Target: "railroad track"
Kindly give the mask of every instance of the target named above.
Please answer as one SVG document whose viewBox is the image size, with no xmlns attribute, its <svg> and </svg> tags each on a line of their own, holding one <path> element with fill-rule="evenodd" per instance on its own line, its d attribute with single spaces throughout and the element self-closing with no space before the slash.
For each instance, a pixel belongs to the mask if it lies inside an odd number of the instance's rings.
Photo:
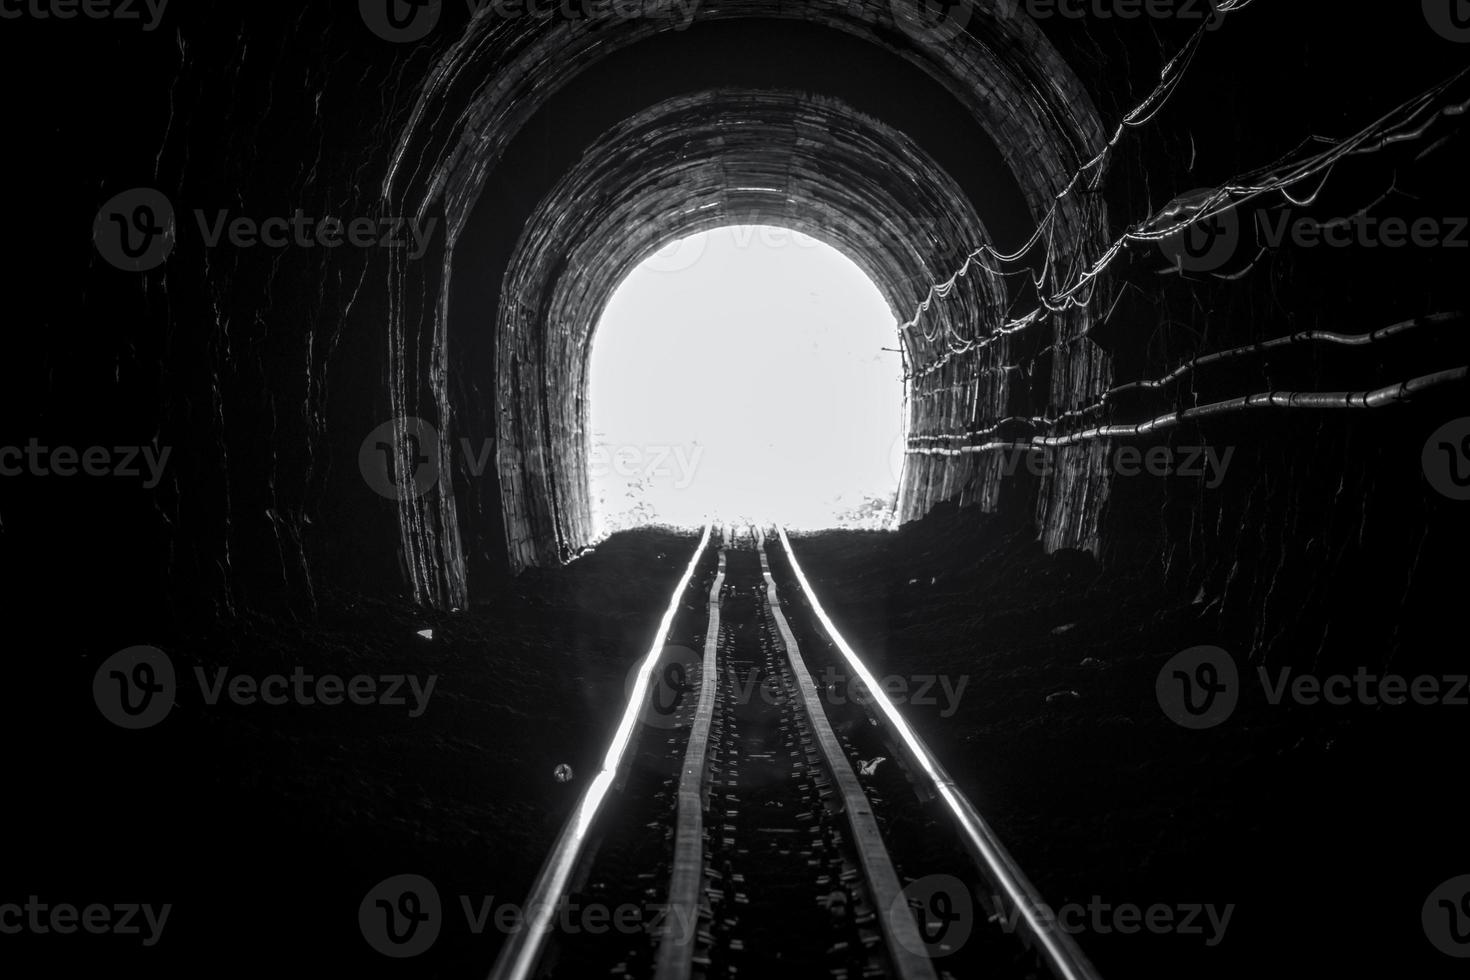
<svg viewBox="0 0 1470 980">
<path fill-rule="evenodd" d="M 1047 918 L 1042 901 L 979 815 L 893 705 L 879 695 L 856 721 L 852 705 L 836 712 L 798 643 L 787 609 L 819 621 L 851 684 L 882 689 L 824 612 L 800 568 L 784 530 L 777 529 L 787 587 L 779 590 L 764 531 L 706 528 L 663 617 L 653 646 L 633 672 L 627 705 L 606 756 L 542 867 L 525 907 L 529 914 L 503 948 L 490 980 L 603 976 L 673 980 L 750 975 L 917 980 L 969 975 L 979 956 L 990 974 L 1092 980 L 1096 974 L 1077 946 Z M 973 883 L 991 932 L 957 961 L 944 941 L 953 895 L 932 910 L 907 892 L 883 826 L 896 817 L 911 826 L 942 821 L 954 842 L 946 871 Z M 916 792 L 885 801 L 862 754 L 885 745 Z M 689 618 L 703 611 L 702 631 L 686 621 L 684 634 L 702 638 L 687 647 L 665 644 L 682 607 Z M 591 906 L 621 927 L 589 928 L 575 913 Z"/>
</svg>

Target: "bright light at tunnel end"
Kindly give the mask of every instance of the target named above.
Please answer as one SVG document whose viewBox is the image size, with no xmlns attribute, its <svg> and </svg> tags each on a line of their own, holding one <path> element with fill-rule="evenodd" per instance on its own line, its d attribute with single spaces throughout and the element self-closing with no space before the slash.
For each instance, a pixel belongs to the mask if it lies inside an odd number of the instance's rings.
<svg viewBox="0 0 1470 980">
<path fill-rule="evenodd" d="M 724 226 L 673 241 L 638 265 L 613 292 L 594 334 L 589 367 L 589 479 L 597 534 L 652 522 L 694 528 L 708 524 L 776 521 L 801 530 L 841 527 L 890 528 L 903 460 L 903 384 L 894 313 L 869 277 L 845 254 L 813 237 L 779 226 Z"/>
</svg>

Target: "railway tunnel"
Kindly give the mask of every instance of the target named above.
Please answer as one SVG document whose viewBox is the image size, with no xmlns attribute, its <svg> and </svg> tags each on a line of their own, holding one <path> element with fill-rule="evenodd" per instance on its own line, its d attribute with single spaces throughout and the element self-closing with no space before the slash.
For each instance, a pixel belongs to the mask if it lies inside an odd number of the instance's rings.
<svg viewBox="0 0 1470 980">
<path fill-rule="evenodd" d="M 1177 548 L 1248 503 L 1225 492 L 1221 512 L 1191 520 L 1188 500 L 1162 502 L 1179 520 L 1141 536 L 1134 518 L 1160 504 L 1154 482 L 1118 483 L 1097 426 L 1128 425 L 1223 399 L 1273 391 L 1338 391 L 1404 380 L 1429 364 L 1408 351 L 1435 331 L 1377 346 L 1405 368 L 1356 376 L 1370 356 L 1329 371 L 1335 346 L 1292 344 L 1291 379 L 1252 356 L 1170 377 L 1181 364 L 1303 329 L 1367 331 L 1454 308 L 1438 298 L 1452 247 L 1404 262 L 1405 250 L 1263 248 L 1264 199 L 1283 214 L 1331 167 L 1344 212 L 1412 195 L 1394 182 L 1417 150 L 1359 143 L 1341 166 L 1305 140 L 1329 132 L 1366 141 L 1427 118 L 1410 102 L 1453 74 L 1457 50 L 1415 13 L 1384 26 L 1417 60 L 1364 56 L 1358 72 L 1329 74 L 1246 15 L 1182 4 L 1175 17 L 1087 19 L 994 3 L 939 10 L 887 3 L 736 4 L 682 11 L 654 4 L 636 16 L 486 16 L 429 4 L 433 26 L 411 44 L 395 27 L 303 19 L 299 29 L 204 13 L 166 60 L 176 73 L 129 68 L 142 97 L 162 86 L 159 141 L 147 151 L 101 112 L 89 123 L 118 137 L 120 169 L 161 185 L 178 213 L 178 238 L 165 270 L 142 286 L 101 278 L 86 301 L 159 317 L 163 332 L 122 341 L 98 337 L 97 356 L 136 366 L 118 376 L 126 390 L 179 380 L 187 398 L 146 399 L 128 429 L 173 430 L 203 450 L 154 506 L 128 500 L 113 522 L 131 526 L 154 574 L 218 607 L 311 608 L 317 583 L 396 591 L 441 608 L 462 607 L 528 567 L 556 566 L 591 544 L 586 453 L 588 337 L 616 284 L 662 244 L 707 228 L 763 223 L 815 235 L 863 268 L 893 310 L 906 375 L 907 459 L 896 511 L 905 523 L 950 500 L 1027 522 L 1049 549 L 1098 553 Z M 1176 270 L 1154 234 L 1172 204 L 1209 187 L 1219 208 L 1273 166 L 1240 211 L 1246 235 L 1220 268 Z M 218 260 L 220 222 L 303 210 L 308 222 L 363 215 L 401 248 L 236 248 Z M 436 491 L 390 500 L 357 494 L 362 437 L 388 422 L 395 444 L 427 433 Z M 243 165 L 244 135 L 230 128 L 203 150 L 186 143 L 192 128 L 258 109 L 283 114 L 259 132 L 277 169 Z M 297 42 L 317 36 L 382 96 L 355 102 Z M 255 29 L 284 32 L 279 65 L 202 56 Z M 1401 281 L 1400 301 L 1351 295 L 1366 274 Z M 1001 447 L 1053 441 L 1041 466 L 1018 465 Z M 160 305 L 155 281 L 186 266 L 198 273 Z M 316 91 L 308 104 L 275 97 L 284 75 Z M 1292 81 L 1234 71 L 1264 58 Z M 247 295 L 265 288 L 277 330 Z M 58 389 L 87 405 L 84 375 Z M 1310 307 L 1279 301 L 1297 289 L 1314 292 Z M 1433 182 L 1442 150 L 1415 170 Z M 57 151 L 56 176 L 80 166 Z M 273 306 L 296 288 L 311 301 Z M 262 412 L 277 438 L 253 433 Z M 1273 113 L 1284 97 L 1302 112 Z"/>
<path fill-rule="evenodd" d="M 1270 194 L 1279 214 L 1331 166 L 1346 214 L 1394 190 L 1403 148 L 1360 146 L 1342 166 L 1300 141 L 1324 132 L 1364 139 L 1415 116 L 1410 101 L 1453 74 L 1456 51 L 1414 14 L 1389 27 L 1424 58 L 1366 58 L 1350 79 L 1362 108 L 1329 99 L 1327 77 L 1275 35 L 1262 43 L 1224 9 L 1157 18 L 1040 17 L 1006 4 L 935 9 L 846 2 L 647 9 L 646 16 L 474 16 L 446 5 L 423 38 L 307 19 L 282 42 L 280 67 L 204 55 L 246 31 L 287 28 L 205 13 L 156 78 L 132 66 L 139 97 L 166 90 L 159 143 L 146 152 L 100 112 L 89 123 L 119 137 L 120 169 L 167 186 L 179 232 L 165 271 L 142 286 L 101 278 L 85 302 L 149 311 L 164 327 L 139 338 L 97 337 L 96 356 L 159 367 L 119 373 L 126 392 L 179 379 L 182 396 L 127 414 L 132 435 L 155 428 L 204 447 L 184 479 L 165 479 L 162 503 L 120 502 L 114 523 L 131 525 L 153 573 L 215 607 L 311 608 L 318 583 L 409 594 L 439 608 L 462 607 L 524 569 L 562 563 L 591 543 L 586 467 L 586 352 L 597 317 L 626 272 L 670 240 L 713 227 L 764 223 L 814 235 L 858 263 L 890 304 L 904 361 L 908 450 L 896 516 L 909 522 L 947 499 L 1028 522 L 1049 549 L 1109 553 L 1178 547 L 1245 500 L 1191 522 L 1187 500 L 1166 501 L 1180 521 L 1140 537 L 1136 516 L 1159 506 L 1154 482 L 1115 480 L 1106 438 L 1076 438 L 1101 424 L 1130 424 L 1234 396 L 1386 385 L 1426 365 L 1405 354 L 1402 371 L 1357 377 L 1310 363 L 1322 345 L 1294 344 L 1290 383 L 1242 357 L 1242 382 L 1203 368 L 1146 386 L 1192 360 L 1307 328 L 1367 330 L 1453 309 L 1436 298 L 1455 250 L 1437 249 L 1406 264 L 1403 249 L 1262 250 L 1257 203 Z M 1247 186 L 1230 180 L 1276 164 L 1279 189 L 1263 178 L 1243 213 L 1246 234 L 1223 268 L 1176 270 L 1153 234 L 1171 204 L 1209 187 L 1218 208 Z M 395 445 L 409 438 L 409 420 L 433 430 L 435 492 L 363 499 L 357 458 L 365 435 L 390 422 Z M 237 248 L 216 259 L 224 222 L 275 215 L 376 221 L 375 248 Z M 205 151 L 187 144 L 186 132 L 255 113 L 263 105 L 283 119 L 260 131 L 279 170 L 241 169 L 247 129 L 223 129 Z M 317 35 L 387 101 L 353 100 L 297 42 Z M 1352 297 L 1351 263 L 1403 283 L 1402 302 Z M 1001 449 L 1057 439 L 1040 466 L 1019 465 Z M 185 265 L 196 273 L 163 305 L 149 289 Z M 309 103 L 275 97 L 281 71 L 315 89 Z M 1292 76 L 1290 82 L 1234 71 L 1260 57 Z M 1311 306 L 1284 309 L 1280 294 L 1319 289 Z M 57 391 L 87 406 L 84 374 Z M 266 289 L 271 330 L 246 293 Z M 1303 110 L 1296 119 L 1274 111 L 1285 91 Z M 1440 152 L 1415 171 L 1433 181 Z M 1377 346 L 1396 358 L 1413 340 Z M 80 166 L 57 153 L 57 176 Z M 253 434 L 262 413 L 276 437 Z M 1279 330 L 1260 323 L 1279 306 Z M 298 288 L 310 302 L 277 301 Z M 54 412 L 58 432 L 76 422 Z"/>
<path fill-rule="evenodd" d="M 1464 946 L 1427 894 L 1470 870 L 1433 751 L 1464 736 L 1452 704 L 1395 713 L 1359 693 L 1336 715 L 1288 685 L 1291 675 L 1435 678 L 1445 692 L 1464 671 L 1454 620 L 1466 586 L 1465 270 L 1467 43 L 1456 5 L 1428 0 L 1370 14 L 1327 4 L 846 0 L 517 4 L 364 2 L 278 11 L 213 3 L 75 18 L 34 3 L 7 20 L 16 143 L 26 147 L 12 285 L 39 309 L 19 331 L 0 458 L 0 521 L 17 609 L 72 656 L 18 658 L 17 691 L 85 693 L 23 705 L 16 734 L 50 733 L 16 775 L 40 803 L 16 833 L 37 843 L 17 877 L 44 892 L 49 854 L 81 854 L 66 883 L 110 895 L 136 882 L 239 914 L 282 887 L 350 916 L 370 883 L 406 869 L 437 879 L 444 902 L 529 892 L 616 740 L 629 664 L 663 665 L 649 632 L 697 655 L 710 632 L 724 657 L 798 690 L 803 652 L 815 678 L 850 670 L 842 647 L 905 683 L 920 753 L 892 718 L 844 705 L 830 747 L 873 793 L 905 888 L 950 852 L 913 845 L 946 821 L 943 763 L 1048 897 L 1092 910 L 1091 898 L 1237 908 L 1235 943 L 1084 928 L 1076 939 L 1104 973 L 1339 967 L 1367 959 L 1446 971 Z M 886 531 L 783 535 L 775 528 L 650 528 L 604 537 L 593 520 L 591 355 L 608 302 L 638 266 L 689 235 L 758 225 L 808 236 L 850 259 L 883 299 L 901 366 L 902 462 Z M 283 722 L 205 682 L 215 669 L 275 677 L 285 665 L 338 674 L 433 672 L 447 710 L 338 723 L 294 702 Z M 142 644 L 172 652 L 181 693 L 172 717 L 146 732 L 114 731 L 89 694 L 108 657 Z M 217 824 L 261 873 L 224 886 L 198 870 L 84 845 L 89 814 L 122 800 L 118 831 L 163 846 L 206 848 Z M 755 728 L 826 743 L 793 694 L 764 713 L 712 712 L 718 731 L 814 795 L 849 778 L 837 758 L 769 760 Z M 1173 658 L 1218 649 L 1248 685 L 1234 723 L 1179 723 L 1162 693 Z M 417 964 L 480 974 L 521 939 L 472 919 Z M 301 915 L 281 935 L 369 974 L 402 964 L 341 930 Z M 1069 954 L 1031 943 L 1023 966 L 975 940 L 957 962 L 1066 973 Z M 230 930 L 196 913 L 164 963 L 188 969 Z M 1326 897 L 1367 881 L 1392 923 L 1359 950 L 1370 912 L 1334 910 Z M 670 812 L 637 809 L 617 786 L 633 829 L 600 825 L 605 853 L 641 854 L 636 820 L 678 826 Z M 1360 876 L 1331 855 L 1370 832 L 1399 857 Z M 658 738 L 632 743 L 633 785 L 676 797 L 648 753 Z M 774 831 L 742 809 L 733 782 L 723 786 L 738 833 L 805 834 L 796 815 Z M 63 478 L 93 447 L 106 449 L 113 478 Z M 1327 937 L 1312 960 L 1268 951 L 1311 930 Z M 646 381 L 700 367 L 646 352 Z M 642 881 L 580 868 L 577 889 Z M 94 73 L 56 73 L 37 91 L 37 66 L 87 63 Z M 814 809 L 827 852 L 847 825 Z M 902 769 L 931 809 L 904 811 Z M 571 943 L 562 953 L 573 972 L 601 954 Z M 820 959 L 802 963 L 862 974 L 862 959 Z M 1202 690 L 1224 676 L 1190 661 Z M 991 925 L 1025 904 L 996 900 Z M 39 789 L 80 764 L 67 789 Z"/>
<path fill-rule="evenodd" d="M 484 332 L 485 310 L 494 310 L 494 347 L 487 362 L 450 357 L 447 371 L 496 372 L 499 418 L 476 418 L 487 406 L 469 403 L 455 413 L 467 432 L 496 439 L 500 498 L 488 481 L 475 489 L 477 510 L 493 522 L 461 533 L 504 539 L 511 569 L 563 560 L 589 543 L 585 463 L 578 455 L 585 419 L 585 370 L 569 352 L 581 350 L 610 291 L 633 263 L 676 237 L 722 225 L 764 222 L 814 234 L 845 251 L 874 279 L 895 311 L 912 308 L 964 255 L 955 242 L 988 242 L 987 219 L 1003 244 L 1025 240 L 1026 216 L 1045 208 L 1101 130 L 1075 79 L 1061 75 L 1056 84 L 1073 99 L 1027 90 L 1020 68 L 1031 58 L 1060 60 L 1025 20 L 997 21 L 992 28 L 1012 52 L 1002 58 L 981 51 L 968 33 L 955 35 L 952 52 L 917 53 L 885 7 L 785 12 L 774 50 L 764 8 L 729 10 L 706 26 L 699 16 L 686 32 L 643 38 L 660 16 L 628 21 L 600 40 L 602 54 L 562 81 L 543 78 L 514 110 L 486 82 L 526 70 L 514 62 L 503 69 L 480 52 L 493 39 L 467 35 L 442 71 L 457 91 L 425 91 L 422 111 L 440 116 L 439 102 L 461 98 L 461 119 L 504 118 L 504 124 L 457 136 L 453 152 L 423 164 L 430 189 L 444 188 L 463 212 L 447 263 L 451 296 L 444 317 L 446 351 L 464 331 Z M 516 141 L 546 145 L 535 115 L 564 121 L 563 105 L 575 105 L 586 143 L 557 162 L 565 170 L 549 188 L 525 188 Z M 495 219 L 512 193 L 498 190 L 496 174 L 508 169 L 520 207 L 537 202 L 503 267 L 480 251 L 509 225 Z M 976 278 L 936 316 L 942 330 L 1006 303 L 1000 285 Z M 965 481 L 942 466 L 916 475 L 902 505 L 915 515 Z M 923 339 L 904 339 L 911 364 L 923 367 L 935 354 Z M 954 422 L 917 406 L 916 430 Z M 462 598 L 448 582 L 425 580 L 424 593 Z M 958 75 L 946 58 L 984 67 Z M 408 552 L 435 547 L 431 539 L 406 541 Z M 418 150 L 415 131 L 404 133 L 403 153 Z M 930 106 L 917 126 L 905 107 Z M 408 195 L 409 209 L 422 213 L 428 201 Z M 1067 206 L 1058 227 L 1081 223 Z M 668 70 L 649 69 L 660 55 L 674 61 Z M 749 50 L 762 50 L 762 65 L 749 64 Z M 515 374 L 533 380 L 510 391 Z M 993 396 L 999 406 L 1008 400 L 1003 386 Z"/>
</svg>

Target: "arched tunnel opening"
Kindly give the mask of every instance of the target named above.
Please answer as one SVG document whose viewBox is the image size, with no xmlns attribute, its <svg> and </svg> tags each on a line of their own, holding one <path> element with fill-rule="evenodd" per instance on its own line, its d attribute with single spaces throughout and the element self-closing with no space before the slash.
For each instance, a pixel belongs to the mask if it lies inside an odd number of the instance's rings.
<svg viewBox="0 0 1470 980">
<path fill-rule="evenodd" d="M 587 358 L 588 469 L 594 536 L 651 522 L 698 528 L 711 521 L 749 524 L 769 520 L 800 529 L 891 526 L 902 462 L 903 386 L 895 316 L 878 289 L 853 261 L 834 248 L 787 227 L 726 226 L 675 240 L 645 260 L 617 286 L 599 317 Z"/>
<path fill-rule="evenodd" d="M 520 405 L 496 421 L 502 514 L 512 570 L 563 560 L 590 543 L 591 527 L 581 453 L 586 408 L 576 392 L 581 380 L 565 373 L 570 351 L 581 350 L 610 291 L 632 265 L 671 238 L 731 222 L 777 222 L 797 232 L 815 233 L 848 253 L 896 310 L 913 307 L 938 271 L 961 258 L 948 241 L 986 239 L 987 233 L 971 196 L 912 138 L 838 99 L 782 90 L 719 89 L 658 102 L 599 134 L 541 201 L 515 244 L 501 292 L 501 323 L 495 355 L 501 393 L 512 388 Z M 997 283 L 972 279 L 938 317 L 943 321 L 983 304 L 1000 304 Z M 933 356 L 925 339 L 899 338 L 911 364 Z M 900 506 L 922 513 L 926 489 L 915 487 Z M 979 206 L 995 211 L 1005 192 L 992 189 Z M 605 201 L 605 208 L 578 211 L 572 201 Z M 516 389 L 516 377 L 530 375 L 530 384 Z M 466 405 L 465 417 L 484 408 Z"/>
<path fill-rule="evenodd" d="M 1465 736 L 1466 666 L 1456 615 L 1470 582 L 1470 340 L 1465 321 L 1470 29 L 1448 0 L 1374 8 L 1261 0 L 493 0 L 372 0 L 278 11 L 221 0 L 182 4 L 0 3 L 12 184 L 11 320 L 0 426 L 0 558 L 10 572 L 10 855 L 0 889 L 0 963 L 47 973 L 136 967 L 160 975 L 255 975 L 287 965 L 367 976 L 947 978 L 1379 973 L 1450 976 L 1470 953 L 1470 886 L 1453 751 Z"/>
</svg>

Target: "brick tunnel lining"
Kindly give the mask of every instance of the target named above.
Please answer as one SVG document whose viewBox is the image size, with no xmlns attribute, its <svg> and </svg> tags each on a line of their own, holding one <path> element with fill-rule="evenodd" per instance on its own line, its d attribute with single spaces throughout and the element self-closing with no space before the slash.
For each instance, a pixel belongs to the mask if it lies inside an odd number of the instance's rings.
<svg viewBox="0 0 1470 980">
<path fill-rule="evenodd" d="M 922 298 L 930 283 L 962 260 L 955 242 L 986 240 L 983 224 L 957 185 L 902 134 L 835 101 L 784 92 L 722 91 L 674 100 L 643 112 L 607 135 L 542 203 L 523 235 L 505 280 L 497 332 L 501 493 L 512 561 L 517 568 L 564 558 L 589 542 L 592 532 L 586 473 L 588 360 L 593 332 L 606 302 L 628 271 L 669 240 L 729 224 L 774 224 L 809 234 L 844 251 L 877 285 L 898 318 Z M 1004 300 L 994 280 L 972 276 L 936 314 L 956 324 L 992 319 Z M 934 356 L 933 344 L 911 333 L 904 338 L 909 363 L 924 363 Z"/>
<path fill-rule="evenodd" d="M 441 605 L 467 600 L 471 565 L 500 552 L 511 571 L 566 558 L 586 542 L 590 529 L 581 418 L 585 350 L 563 342 L 588 327 L 499 330 L 521 293 L 496 294 L 493 324 L 479 310 L 471 323 L 450 304 L 450 293 L 463 294 L 455 250 L 503 156 L 538 109 L 590 67 L 666 37 L 670 25 L 647 18 L 615 22 L 473 23 L 427 76 L 415 110 L 405 125 L 384 184 L 384 199 L 421 216 L 442 207 L 449 232 L 440 279 L 407 267 L 394 271 L 389 390 L 394 416 L 432 417 L 445 432 L 497 439 L 496 479 L 455 485 L 454 437 L 441 442 L 445 494 L 399 501 L 399 523 L 404 559 L 416 598 Z M 878 61 L 896 59 L 925 74 L 993 143 L 1033 227 L 1078 166 L 1101 142 L 1101 129 L 1089 100 L 1061 58 L 1027 19 L 974 10 L 969 32 L 914 43 L 887 3 L 816 3 L 794 10 L 764 2 L 738 2 L 695 14 L 694 29 L 677 39 L 685 47 L 700 33 L 773 18 L 864 46 Z M 820 146 L 786 148 L 769 161 L 719 162 L 721 136 L 709 130 L 702 189 L 672 190 L 663 201 L 663 221 L 648 242 L 735 222 L 766 221 L 814 234 L 849 252 L 903 315 L 929 284 L 950 274 L 962 252 L 986 240 L 979 223 L 997 203 L 953 192 L 952 181 L 917 149 L 872 120 L 861 128 L 910 164 L 869 177 L 891 200 L 881 205 L 822 184 Z M 915 436 L 1005 415 L 1038 394 L 977 358 L 963 358 L 910 386 L 909 431 Z M 998 481 L 987 482 L 977 461 L 921 458 L 906 472 L 901 517 L 912 520 L 940 500 L 959 495 L 988 508 L 999 507 Z M 808 197 L 781 202 L 726 195 L 718 222 L 679 219 L 675 203 L 717 187 L 723 168 L 728 189 L 732 172 L 808 173 Z M 1064 470 L 1073 486 L 1034 488 L 1040 525 L 1066 528 L 1059 543 L 1087 547 L 1102 476 L 1084 467 Z M 1108 380 L 1106 360 L 1087 340 L 1054 346 L 1039 396 L 1047 404 L 1079 402 Z M 917 221 L 907 204 L 924 193 L 962 205 L 956 209 L 920 208 L 946 229 L 939 237 L 885 253 L 874 249 L 872 227 Z M 599 256 L 597 302 L 555 306 L 544 288 L 534 300 L 548 316 L 569 315 L 587 323 L 637 255 L 630 247 L 615 262 Z M 1060 206 L 1055 230 L 1085 251 L 1101 225 L 1067 199 Z M 946 303 L 936 323 L 954 323 L 962 336 L 986 332 L 990 323 L 975 302 Z M 856 205 L 870 230 L 845 242 L 831 227 L 834 214 Z M 1080 314 L 1062 318 L 1039 342 L 1081 338 L 1088 321 Z M 906 337 L 911 369 L 929 363 L 946 334 L 931 341 Z M 986 350 L 984 360 L 1006 365 L 1025 352 L 1008 340 Z M 465 374 L 492 363 L 496 388 Z M 489 344 L 495 357 L 463 358 L 465 348 Z M 689 175 L 670 165 L 658 178 L 676 185 Z M 805 110 L 838 113 L 837 103 L 814 99 Z M 846 144 L 841 152 L 861 158 L 878 146 Z M 542 354 L 524 340 L 543 334 L 552 341 Z M 815 144 L 830 142 L 832 130 L 809 127 Z M 561 256 L 590 254 L 561 238 Z M 978 297 L 998 293 L 999 286 L 966 285 Z M 790 109 L 775 131 L 790 130 Z M 575 376 L 572 387 L 549 379 Z M 924 192 L 904 186 L 928 181 Z"/>
</svg>

